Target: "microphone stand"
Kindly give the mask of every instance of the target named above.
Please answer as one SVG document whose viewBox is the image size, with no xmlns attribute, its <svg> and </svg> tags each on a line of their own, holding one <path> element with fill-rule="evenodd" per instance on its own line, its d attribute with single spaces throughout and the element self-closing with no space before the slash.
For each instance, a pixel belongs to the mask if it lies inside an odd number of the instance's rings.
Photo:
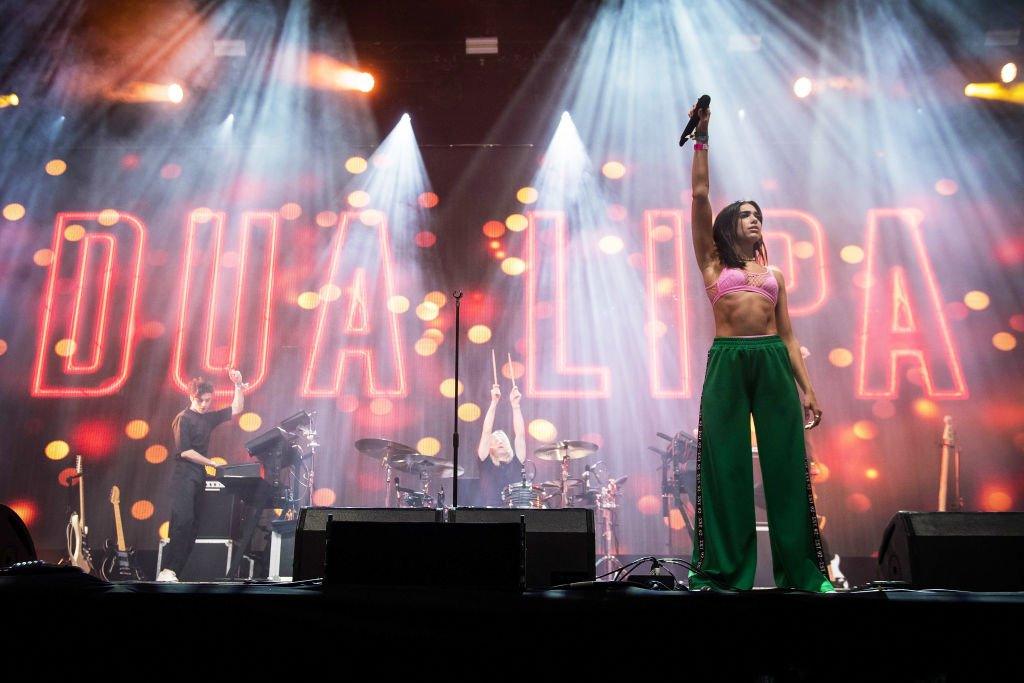
<svg viewBox="0 0 1024 683">
<path fill-rule="evenodd" d="M 458 508 L 459 431 L 458 405 L 459 397 L 459 353 L 461 332 L 460 327 L 460 307 L 463 293 L 460 289 L 451 293 L 455 303 L 455 322 L 454 326 L 455 336 L 454 351 L 455 355 L 454 374 L 454 426 L 452 440 L 453 456 L 452 509 Z"/>
</svg>

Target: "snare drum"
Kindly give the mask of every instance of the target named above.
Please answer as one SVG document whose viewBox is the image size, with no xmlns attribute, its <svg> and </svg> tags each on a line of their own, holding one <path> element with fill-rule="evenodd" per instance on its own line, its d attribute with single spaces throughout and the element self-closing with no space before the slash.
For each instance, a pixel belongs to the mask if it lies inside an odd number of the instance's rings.
<svg viewBox="0 0 1024 683">
<path fill-rule="evenodd" d="M 506 508 L 521 509 L 540 509 L 544 507 L 542 500 L 544 489 L 538 486 L 534 486 L 528 483 L 518 482 L 506 486 L 502 491 L 502 500 Z"/>
</svg>

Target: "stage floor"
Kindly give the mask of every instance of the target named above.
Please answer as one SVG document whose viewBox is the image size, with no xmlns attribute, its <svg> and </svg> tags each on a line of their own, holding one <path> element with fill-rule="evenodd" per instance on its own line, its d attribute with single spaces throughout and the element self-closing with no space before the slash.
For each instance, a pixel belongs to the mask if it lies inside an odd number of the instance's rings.
<svg viewBox="0 0 1024 683">
<path fill-rule="evenodd" d="M 213 670 L 265 680 L 272 673 L 304 676 L 326 669 L 337 673 L 418 671 L 430 677 L 458 673 L 492 677 L 578 678 L 583 675 L 630 676 L 630 672 L 659 672 L 683 680 L 695 675 L 727 680 L 996 680 L 1020 659 L 1019 625 L 1024 617 L 1024 594 L 876 589 L 821 595 L 762 590 L 740 593 L 698 593 L 655 591 L 607 584 L 582 589 L 510 593 L 439 589 L 345 587 L 326 589 L 318 584 L 105 582 L 79 573 L 58 572 L 0 578 L 0 602 L 4 616 L 3 659 L 31 673 L 66 670 L 102 673 L 136 674 L 143 677 L 204 672 L 203 678 L 219 678 Z"/>
</svg>

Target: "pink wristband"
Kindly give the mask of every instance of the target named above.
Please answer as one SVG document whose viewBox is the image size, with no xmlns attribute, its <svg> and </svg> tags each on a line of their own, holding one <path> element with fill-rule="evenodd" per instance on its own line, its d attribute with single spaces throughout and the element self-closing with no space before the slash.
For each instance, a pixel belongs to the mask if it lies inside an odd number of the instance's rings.
<svg viewBox="0 0 1024 683">
<path fill-rule="evenodd" d="M 694 143 L 694 151 L 699 151 L 703 150 L 706 151 L 709 149 L 708 144 L 704 143 Z"/>
</svg>

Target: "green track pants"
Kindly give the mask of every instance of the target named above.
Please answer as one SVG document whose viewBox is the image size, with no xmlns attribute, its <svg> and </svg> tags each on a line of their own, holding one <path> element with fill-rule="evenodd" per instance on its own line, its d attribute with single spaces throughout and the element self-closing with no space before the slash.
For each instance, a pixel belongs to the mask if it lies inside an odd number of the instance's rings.
<svg viewBox="0 0 1024 683">
<path fill-rule="evenodd" d="M 736 337 L 716 338 L 711 346 L 701 401 L 696 478 L 695 533 L 692 563 L 700 572 L 690 571 L 690 587 L 752 588 L 757 558 L 754 506 L 750 418 L 753 414 L 766 504 L 776 587 L 819 592 L 830 592 L 810 484 L 804 441 L 803 414 L 787 349 L 778 336 L 746 338 Z"/>
</svg>

